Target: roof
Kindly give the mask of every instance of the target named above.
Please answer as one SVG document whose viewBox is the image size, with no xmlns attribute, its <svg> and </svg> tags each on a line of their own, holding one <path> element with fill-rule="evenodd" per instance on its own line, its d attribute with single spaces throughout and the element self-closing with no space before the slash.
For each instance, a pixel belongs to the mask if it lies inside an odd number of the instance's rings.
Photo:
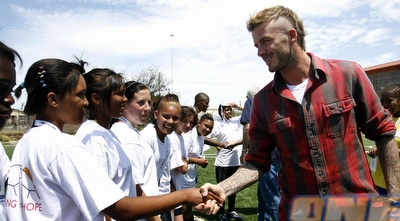
<svg viewBox="0 0 400 221">
<path fill-rule="evenodd" d="M 377 65 L 365 68 L 364 67 L 364 71 L 368 74 L 374 74 L 391 71 L 395 70 L 399 70 L 400 72 L 400 60 L 396 60 L 398 61 L 395 61 L 387 63 Z"/>
</svg>

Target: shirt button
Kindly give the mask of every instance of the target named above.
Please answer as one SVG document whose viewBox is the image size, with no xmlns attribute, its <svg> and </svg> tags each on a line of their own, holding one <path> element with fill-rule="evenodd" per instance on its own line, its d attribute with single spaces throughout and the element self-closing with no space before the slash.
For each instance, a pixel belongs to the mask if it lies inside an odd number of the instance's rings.
<svg viewBox="0 0 400 221">
<path fill-rule="evenodd" d="M 323 172 L 321 170 L 319 173 L 319 176 L 322 176 L 323 174 Z"/>
<path fill-rule="evenodd" d="M 341 107 L 339 107 L 339 111 L 342 112 L 343 112 L 343 108 Z"/>
</svg>

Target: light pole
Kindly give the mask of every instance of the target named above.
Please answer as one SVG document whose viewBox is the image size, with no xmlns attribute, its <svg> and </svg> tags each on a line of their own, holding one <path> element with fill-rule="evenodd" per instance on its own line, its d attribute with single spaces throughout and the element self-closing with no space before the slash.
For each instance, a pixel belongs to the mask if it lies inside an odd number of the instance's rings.
<svg viewBox="0 0 400 221">
<path fill-rule="evenodd" d="M 171 86 L 171 93 L 175 92 L 174 91 L 173 86 L 174 82 L 173 67 L 173 40 L 174 34 L 170 34 L 171 40 L 171 75 L 172 79 Z"/>
</svg>

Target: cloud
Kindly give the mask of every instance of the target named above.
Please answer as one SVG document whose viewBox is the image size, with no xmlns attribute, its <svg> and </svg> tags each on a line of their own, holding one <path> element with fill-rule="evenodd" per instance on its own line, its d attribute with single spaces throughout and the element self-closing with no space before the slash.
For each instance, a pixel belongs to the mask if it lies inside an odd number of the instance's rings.
<svg viewBox="0 0 400 221">
<path fill-rule="evenodd" d="M 369 45 L 374 44 L 381 44 L 383 40 L 385 40 L 389 39 L 391 34 L 390 29 L 386 28 L 380 28 L 376 29 L 368 30 L 368 31 L 365 35 L 360 38 L 358 42 Z"/>
<path fill-rule="evenodd" d="M 400 20 L 399 14 L 400 8 L 400 2 L 397 0 L 369 0 L 369 4 L 371 9 L 371 16 L 373 16 L 380 19 L 390 21 L 395 21 L 399 22 Z"/>
<path fill-rule="evenodd" d="M 38 59 L 45 57 L 56 57 L 71 61 L 75 55 L 86 60 L 94 67 L 110 67 L 129 76 L 133 76 L 139 71 L 151 66 L 158 66 L 167 78 L 174 78 L 174 92 L 179 93 L 184 104 L 192 105 L 194 96 L 199 90 L 210 94 L 211 106 L 216 106 L 220 100 L 230 100 L 239 103 L 244 102 L 247 89 L 251 86 L 262 86 L 271 81 L 273 74 L 269 72 L 264 62 L 257 56 L 257 52 L 253 45 L 251 34 L 246 30 L 245 24 L 249 15 L 264 8 L 279 4 L 284 5 L 296 11 L 303 21 L 308 34 L 306 37 L 307 49 L 322 57 L 354 60 L 364 65 L 375 65 L 377 61 L 387 62 L 400 56 L 393 46 L 400 43 L 399 37 L 398 20 L 399 2 L 394 0 L 385 1 L 343 0 L 332 1 L 324 0 L 309 0 L 306 4 L 300 1 L 284 0 L 259 1 L 223 0 L 216 1 L 194 0 L 187 1 L 175 0 L 49 0 L 33 1 L 15 1 L 11 3 L 0 2 L 0 6 L 8 11 L 0 16 L 1 37 L 22 55 L 25 66 L 16 79 L 21 81 L 28 66 Z"/>
</svg>

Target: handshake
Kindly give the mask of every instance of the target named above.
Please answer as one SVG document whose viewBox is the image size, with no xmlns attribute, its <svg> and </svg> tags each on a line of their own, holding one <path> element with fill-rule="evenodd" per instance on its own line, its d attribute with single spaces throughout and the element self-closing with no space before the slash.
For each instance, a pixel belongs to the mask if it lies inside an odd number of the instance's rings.
<svg viewBox="0 0 400 221">
<path fill-rule="evenodd" d="M 222 188 L 218 185 L 211 184 L 209 183 L 205 183 L 204 185 L 199 188 L 195 189 L 199 191 L 201 195 L 201 199 L 200 199 L 196 197 L 192 198 L 193 202 L 189 202 L 194 206 L 195 210 L 207 215 L 213 215 L 217 213 L 222 204 L 225 200 L 227 196 L 226 195 Z"/>
</svg>

